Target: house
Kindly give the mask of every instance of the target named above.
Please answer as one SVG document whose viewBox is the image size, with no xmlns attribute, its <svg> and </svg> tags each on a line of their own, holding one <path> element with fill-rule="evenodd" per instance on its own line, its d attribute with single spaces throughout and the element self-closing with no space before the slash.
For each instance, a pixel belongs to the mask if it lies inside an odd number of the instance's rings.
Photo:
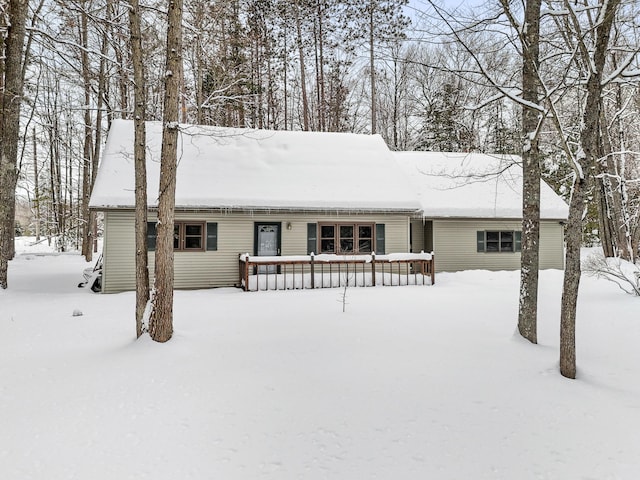
<svg viewBox="0 0 640 480">
<path fill-rule="evenodd" d="M 411 251 L 435 251 L 437 260 L 436 271 L 453 271 L 474 269 L 511 270 L 520 268 L 520 256 L 522 221 L 522 168 L 518 163 L 520 159 L 514 156 L 501 156 L 473 153 L 395 152 L 395 157 L 401 169 L 409 180 L 421 203 L 421 218 L 411 220 Z M 541 182 L 540 269 L 562 269 L 564 265 L 564 246 L 563 227 L 568 215 L 568 205 L 545 182 Z"/>
<path fill-rule="evenodd" d="M 245 253 L 268 256 L 350 252 L 365 253 L 408 252 L 410 220 L 420 212 L 420 203 L 381 137 L 340 133 L 268 131 L 185 125 L 181 128 L 178 150 L 175 226 L 174 284 L 176 288 L 204 288 L 236 285 L 238 281 L 238 254 Z M 104 213 L 103 273 L 102 284 L 104 293 L 135 289 L 133 121 L 115 120 L 111 126 L 90 201 L 90 208 Z M 147 151 L 149 222 L 149 248 L 154 249 L 162 130 L 161 122 L 147 122 Z M 151 251 L 149 268 L 152 275 L 154 255 Z"/>
<path fill-rule="evenodd" d="M 206 126 L 182 125 L 179 138 L 174 241 L 174 285 L 181 289 L 238 285 L 238 255 L 245 253 L 258 256 L 305 255 L 312 253 L 393 253 L 435 251 L 437 271 L 479 268 L 495 270 L 520 268 L 521 196 L 521 169 L 511 157 L 417 152 L 399 153 L 390 151 L 380 136 L 342 133 L 249 130 Z M 90 208 L 104 213 L 103 273 L 102 292 L 115 292 L 135 289 L 133 121 L 113 120 L 90 201 Z M 543 183 L 541 241 L 541 268 L 563 268 L 563 221 L 567 216 L 567 205 Z M 162 128 L 161 122 L 147 122 L 147 162 L 149 218 L 149 269 L 153 275 Z"/>
</svg>

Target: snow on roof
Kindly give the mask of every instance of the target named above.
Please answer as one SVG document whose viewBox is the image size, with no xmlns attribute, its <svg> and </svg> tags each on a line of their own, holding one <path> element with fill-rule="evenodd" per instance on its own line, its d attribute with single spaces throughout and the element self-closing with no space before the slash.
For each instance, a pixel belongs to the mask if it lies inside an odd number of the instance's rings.
<svg viewBox="0 0 640 480">
<path fill-rule="evenodd" d="M 400 152 L 394 153 L 402 170 L 409 178 L 421 201 L 424 217 L 433 218 L 457 217 L 462 218 L 522 218 L 522 169 L 519 157 L 506 155 L 491 155 L 474 153 Z M 566 219 L 568 215 L 568 206 L 545 182 L 541 182 L 541 219 Z"/>
<path fill-rule="evenodd" d="M 187 125 L 181 125 L 179 139 L 176 196 L 176 208 L 295 209 L 365 211 L 419 211 L 420 205 L 414 192 L 407 188 L 407 180 L 397 167 L 393 156 L 380 136 L 333 133 L 255 130 Z M 90 202 L 91 208 L 132 208 L 134 204 L 134 121 L 114 120 L 111 126 Z M 157 206 L 162 132 L 162 122 L 147 122 L 148 206 Z"/>
</svg>

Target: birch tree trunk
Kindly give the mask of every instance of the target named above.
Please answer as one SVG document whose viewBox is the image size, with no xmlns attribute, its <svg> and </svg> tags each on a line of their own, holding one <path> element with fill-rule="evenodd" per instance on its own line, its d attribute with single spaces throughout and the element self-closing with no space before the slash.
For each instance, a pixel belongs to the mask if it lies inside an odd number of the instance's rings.
<svg viewBox="0 0 640 480">
<path fill-rule="evenodd" d="M 173 331 L 174 240 L 174 220 L 177 155 L 177 145 L 179 129 L 179 96 L 182 65 L 182 0 L 170 0 L 168 9 L 167 54 L 164 101 L 163 124 L 159 194 L 157 236 L 155 262 L 155 280 L 153 304 L 149 327 L 151 338 L 158 342 L 166 342 L 171 338 Z"/>
<path fill-rule="evenodd" d="M 140 9 L 138 0 L 131 0 L 129 15 L 134 83 L 134 156 L 135 178 L 135 242 L 136 254 L 135 258 L 136 266 L 136 335 L 138 339 L 143 334 L 143 318 L 145 309 L 149 300 L 148 250 L 147 239 L 147 185 L 146 162 L 146 139 L 145 116 L 146 109 L 145 94 L 145 82 L 142 43 Z"/>
</svg>

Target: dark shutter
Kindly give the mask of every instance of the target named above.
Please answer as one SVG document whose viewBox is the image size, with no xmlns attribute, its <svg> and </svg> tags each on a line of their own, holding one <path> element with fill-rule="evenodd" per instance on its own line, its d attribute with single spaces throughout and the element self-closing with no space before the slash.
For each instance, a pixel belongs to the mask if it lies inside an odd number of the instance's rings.
<svg viewBox="0 0 640 480">
<path fill-rule="evenodd" d="M 376 224 L 376 245 L 375 254 L 385 254 L 385 224 Z"/>
<path fill-rule="evenodd" d="M 147 222 L 147 247 L 149 251 L 154 251 L 156 248 L 156 239 L 157 235 L 156 226 L 156 222 Z"/>
<path fill-rule="evenodd" d="M 521 250 L 521 245 L 522 241 L 521 238 L 522 232 L 520 231 L 515 231 L 514 234 L 514 244 L 515 252 L 520 252 Z"/>
<path fill-rule="evenodd" d="M 213 222 L 207 222 L 206 227 L 206 251 L 213 251 L 217 250 L 217 236 L 218 232 L 217 223 Z"/>
<path fill-rule="evenodd" d="M 307 254 L 316 253 L 317 247 L 317 223 L 307 223 Z"/>
<path fill-rule="evenodd" d="M 483 231 L 477 231 L 477 252 L 485 252 L 485 232 Z"/>
</svg>

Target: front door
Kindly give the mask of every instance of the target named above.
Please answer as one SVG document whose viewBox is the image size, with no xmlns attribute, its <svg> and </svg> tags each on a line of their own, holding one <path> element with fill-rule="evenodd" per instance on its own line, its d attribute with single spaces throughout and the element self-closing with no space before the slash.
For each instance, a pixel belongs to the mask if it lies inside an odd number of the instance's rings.
<svg viewBox="0 0 640 480">
<path fill-rule="evenodd" d="M 255 254 L 258 256 L 280 256 L 280 223 L 256 223 L 255 226 L 256 231 L 255 236 Z M 259 273 L 276 273 L 276 266 L 266 266 L 260 268 Z"/>
</svg>

